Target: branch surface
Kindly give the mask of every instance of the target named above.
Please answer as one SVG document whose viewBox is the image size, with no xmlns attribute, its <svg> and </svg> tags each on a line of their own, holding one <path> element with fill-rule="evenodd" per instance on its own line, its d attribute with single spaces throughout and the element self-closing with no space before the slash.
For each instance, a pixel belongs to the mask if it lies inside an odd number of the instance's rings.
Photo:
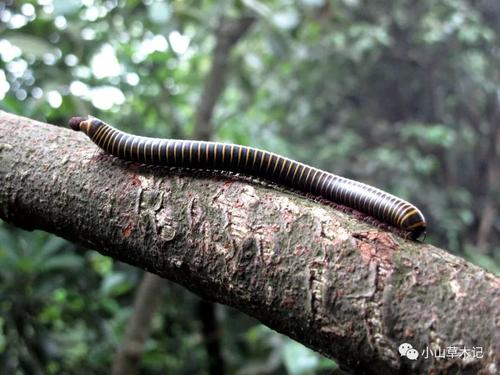
<svg viewBox="0 0 500 375">
<path fill-rule="evenodd" d="M 179 283 L 205 298 L 232 306 L 255 317 L 270 327 L 299 341 L 338 362 L 355 373 L 365 374 L 452 373 L 458 370 L 474 373 L 492 374 L 500 368 L 500 279 L 478 267 L 433 246 L 408 241 L 362 222 L 345 213 L 290 193 L 239 179 L 201 172 L 146 166 L 121 161 L 102 152 L 82 134 L 6 113 L 0 111 L 0 218 L 25 229 L 41 229 L 96 249 L 102 253 Z M 400 356 L 398 348 L 405 341 L 419 350 L 452 347 L 483 348 L 482 358 L 419 358 L 416 362 Z"/>
</svg>

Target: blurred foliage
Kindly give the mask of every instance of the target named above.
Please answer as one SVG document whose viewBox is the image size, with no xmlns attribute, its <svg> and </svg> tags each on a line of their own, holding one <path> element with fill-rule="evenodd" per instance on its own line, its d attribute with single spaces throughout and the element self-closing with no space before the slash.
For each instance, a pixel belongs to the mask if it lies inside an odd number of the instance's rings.
<svg viewBox="0 0 500 375">
<path fill-rule="evenodd" d="M 358 0 L 311 0 L 139 1 L 55 0 L 9 1 L 0 2 L 0 109 L 64 126 L 70 116 L 90 113 L 122 128 L 142 135 L 189 137 L 193 130 L 195 114 L 205 76 L 210 66 L 215 27 L 222 16 L 255 15 L 259 20 L 235 48 L 228 86 L 215 112 L 216 139 L 266 148 L 345 176 L 373 184 L 416 203 L 429 219 L 428 242 L 442 246 L 500 275 L 499 164 L 500 10 L 495 0 L 385 0 L 365 3 Z M 0 373 L 50 373 L 107 373 L 121 339 L 140 272 L 42 232 L 28 233 L 0 224 Z M 230 309 L 218 307 L 224 335 L 224 356 L 230 373 L 252 374 L 267 373 L 309 374 L 332 370 L 333 363 Z M 196 298 L 173 284 L 164 292 L 166 301 L 155 318 L 142 365 L 145 373 L 202 373 L 207 371 L 200 330 L 193 312 Z M 493 219 L 487 220 L 486 209 L 493 211 Z"/>
</svg>

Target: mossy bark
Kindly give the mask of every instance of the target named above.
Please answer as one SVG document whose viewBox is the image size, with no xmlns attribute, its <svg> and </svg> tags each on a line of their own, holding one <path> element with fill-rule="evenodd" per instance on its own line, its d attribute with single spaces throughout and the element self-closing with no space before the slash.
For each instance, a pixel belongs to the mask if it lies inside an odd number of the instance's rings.
<svg viewBox="0 0 500 375">
<path fill-rule="evenodd" d="M 464 373 L 495 373 L 500 365 L 500 279 L 482 269 L 431 245 L 409 241 L 360 221 L 347 214 L 297 195 L 238 178 L 193 171 L 146 166 L 124 162 L 103 153 L 81 133 L 0 112 L 0 219 L 28 229 L 42 229 L 93 248 L 105 254 L 176 282 L 207 299 L 232 306 L 257 318 L 265 324 L 334 359 L 353 372 L 370 374 L 449 373 L 460 370 Z M 421 353 L 426 347 L 445 349 L 450 346 L 483 348 L 482 358 L 420 358 L 414 362 L 399 355 L 398 346 L 406 341 Z"/>
</svg>

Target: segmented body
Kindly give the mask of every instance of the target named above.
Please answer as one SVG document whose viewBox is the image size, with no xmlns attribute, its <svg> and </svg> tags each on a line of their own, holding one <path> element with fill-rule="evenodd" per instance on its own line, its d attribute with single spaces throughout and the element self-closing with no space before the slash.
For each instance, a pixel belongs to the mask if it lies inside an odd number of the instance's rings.
<svg viewBox="0 0 500 375">
<path fill-rule="evenodd" d="M 291 188 L 322 197 L 333 202 L 350 207 L 374 217 L 381 221 L 409 232 L 410 236 L 416 240 L 426 229 L 426 221 L 419 209 L 410 203 L 395 196 L 374 187 L 327 172 L 270 152 L 246 146 L 213 142 L 167 139 L 147 138 L 124 133 L 93 117 L 86 119 L 77 117 L 70 120 L 70 124 L 73 129 L 83 131 L 99 147 L 109 153 L 122 159 L 148 164 L 182 167 L 234 171 L 266 179 Z"/>
</svg>

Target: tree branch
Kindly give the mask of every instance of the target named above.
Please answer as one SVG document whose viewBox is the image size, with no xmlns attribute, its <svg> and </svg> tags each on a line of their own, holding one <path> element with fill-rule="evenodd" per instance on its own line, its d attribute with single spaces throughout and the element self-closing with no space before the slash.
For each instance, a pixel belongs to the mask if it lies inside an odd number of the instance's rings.
<svg viewBox="0 0 500 375">
<path fill-rule="evenodd" d="M 136 292 L 132 314 L 128 321 L 122 344 L 114 361 L 112 371 L 112 375 L 134 375 L 139 373 L 140 363 L 146 340 L 149 336 L 150 326 L 151 321 L 160 301 L 162 287 L 165 283 L 165 280 L 151 273 L 145 273 L 139 287 Z"/>
<path fill-rule="evenodd" d="M 212 66 L 205 82 L 199 106 L 196 115 L 196 127 L 194 137 L 200 140 L 207 140 L 214 134 L 212 121 L 213 111 L 217 102 L 225 87 L 227 74 L 229 68 L 230 62 L 229 56 L 234 46 L 238 41 L 248 30 L 255 20 L 253 17 L 244 17 L 236 19 L 221 18 L 216 33 L 216 45 L 212 55 Z"/>
<path fill-rule="evenodd" d="M 337 210 L 292 194 L 239 179 L 201 172 L 144 166 L 121 161 L 101 152 L 82 134 L 0 112 L 0 218 L 23 228 L 45 230 L 96 249 L 102 253 L 177 282 L 207 299 L 230 305 L 257 318 L 265 324 L 336 360 L 356 373 L 384 374 L 433 372 L 440 373 L 466 369 L 474 373 L 491 373 L 500 366 L 500 279 L 478 267 L 433 246 L 407 241 L 373 227 Z M 418 350 L 453 347 L 483 347 L 483 358 L 423 359 L 412 361 L 399 355 L 398 346 L 405 341 Z"/>
</svg>

